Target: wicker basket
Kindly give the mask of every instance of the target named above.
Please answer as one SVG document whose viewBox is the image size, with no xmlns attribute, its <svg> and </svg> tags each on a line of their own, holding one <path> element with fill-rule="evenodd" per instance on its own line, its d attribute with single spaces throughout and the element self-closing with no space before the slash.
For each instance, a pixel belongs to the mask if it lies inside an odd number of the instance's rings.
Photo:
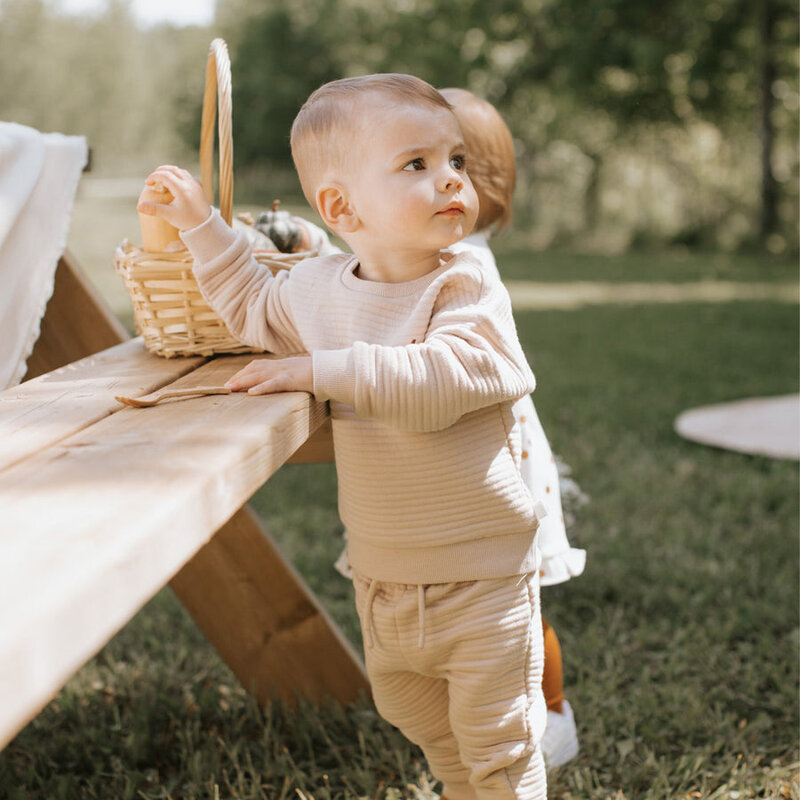
<svg viewBox="0 0 800 800">
<path fill-rule="evenodd" d="M 116 250 L 115 269 L 121 276 L 132 302 L 135 328 L 149 352 L 166 357 L 261 352 L 234 338 L 220 317 L 206 302 L 193 275 L 193 258 L 186 249 L 157 253 L 147 252 L 125 240 Z M 216 38 L 211 44 L 207 62 L 201 128 L 200 156 L 202 185 L 210 204 L 214 199 L 213 179 L 214 125 L 218 105 L 219 167 L 219 206 L 222 217 L 228 224 L 232 223 L 233 193 L 232 114 L 230 63 L 225 42 Z M 315 253 L 283 253 L 256 249 L 253 254 L 257 261 L 276 273 Z"/>
</svg>

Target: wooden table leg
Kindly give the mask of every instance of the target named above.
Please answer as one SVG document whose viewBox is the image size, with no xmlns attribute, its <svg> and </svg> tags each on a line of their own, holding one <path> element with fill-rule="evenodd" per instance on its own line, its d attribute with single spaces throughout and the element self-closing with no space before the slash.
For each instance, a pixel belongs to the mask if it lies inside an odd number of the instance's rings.
<svg viewBox="0 0 800 800">
<path fill-rule="evenodd" d="M 329 617 L 295 569 L 286 561 L 254 512 L 245 505 L 173 579 L 170 585 L 208 638 L 246 688 L 262 702 L 275 695 L 292 704 L 297 691 L 317 702 L 331 697 L 343 703 L 354 702 L 362 692 L 369 694 L 368 680 L 360 658 Z"/>
<path fill-rule="evenodd" d="M 40 335 L 27 362 L 26 380 L 54 370 L 129 339 L 128 332 L 113 314 L 97 291 L 88 280 L 70 253 L 66 251 L 59 261 L 55 275 L 53 294 L 48 303 L 40 328 Z"/>
</svg>

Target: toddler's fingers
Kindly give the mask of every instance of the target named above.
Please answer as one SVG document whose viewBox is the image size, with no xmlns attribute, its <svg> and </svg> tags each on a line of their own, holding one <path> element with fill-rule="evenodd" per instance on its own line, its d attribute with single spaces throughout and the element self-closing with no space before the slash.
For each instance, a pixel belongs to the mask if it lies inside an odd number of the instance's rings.
<svg viewBox="0 0 800 800">
<path fill-rule="evenodd" d="M 251 361 L 236 374 L 241 375 L 257 372 L 273 372 L 279 362 L 275 360 L 262 358 Z"/>
<path fill-rule="evenodd" d="M 179 178 L 188 177 L 189 173 L 183 169 L 174 165 L 159 165 L 151 174 L 146 181 L 146 183 L 152 183 L 157 181 L 159 175 L 169 174 Z"/>
<path fill-rule="evenodd" d="M 145 180 L 145 184 L 149 186 L 163 182 L 165 175 L 169 175 L 173 173 L 168 172 L 164 166 L 162 166 L 155 169 L 149 174 Z"/>
<path fill-rule="evenodd" d="M 160 182 L 175 194 L 189 184 L 198 183 L 193 175 L 186 170 L 175 166 L 166 165 L 158 168 L 152 172 L 145 182 L 149 186 Z"/>
<path fill-rule="evenodd" d="M 257 362 L 251 362 L 228 379 L 224 385 L 234 391 L 239 391 L 244 389 L 248 389 L 262 381 L 263 376 L 260 376 L 254 372 Z"/>
<path fill-rule="evenodd" d="M 225 382 L 224 386 L 234 392 L 249 388 L 252 383 L 240 376 L 239 372 Z"/>
<path fill-rule="evenodd" d="M 178 176 L 171 172 L 159 168 L 150 175 L 146 181 L 146 185 L 154 185 L 160 183 L 171 192 L 173 196 L 177 194 L 181 185 L 181 181 Z"/>
<path fill-rule="evenodd" d="M 137 211 L 146 215 L 162 217 L 168 221 L 172 220 L 174 216 L 175 208 L 172 204 L 157 203 L 152 201 L 143 201 L 137 204 Z"/>
<path fill-rule="evenodd" d="M 280 385 L 280 381 L 276 378 L 272 378 L 257 384 L 248 389 L 248 395 L 264 395 L 283 391 Z"/>
</svg>

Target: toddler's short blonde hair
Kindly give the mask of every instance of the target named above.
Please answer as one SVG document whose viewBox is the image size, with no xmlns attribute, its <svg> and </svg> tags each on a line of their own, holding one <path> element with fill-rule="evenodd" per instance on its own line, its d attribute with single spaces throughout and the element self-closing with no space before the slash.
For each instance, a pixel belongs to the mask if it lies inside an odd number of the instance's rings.
<svg viewBox="0 0 800 800">
<path fill-rule="evenodd" d="M 380 135 L 380 120 L 371 118 L 365 111 L 364 100 L 369 97 L 381 96 L 403 103 L 452 110 L 448 102 L 433 86 L 414 76 L 396 73 L 382 73 L 337 80 L 325 84 L 313 92 L 301 108 L 292 125 L 290 142 L 293 158 L 305 197 L 312 207 L 316 208 L 316 191 L 322 182 L 334 176 L 346 176 L 352 171 L 357 160 L 359 144 L 367 136 Z"/>
<path fill-rule="evenodd" d="M 512 135 L 499 113 L 490 103 L 463 89 L 447 88 L 439 91 L 451 106 L 460 124 L 467 151 L 467 171 L 479 198 L 479 214 L 475 227 L 476 231 L 483 230 L 494 224 L 497 231 L 509 224 L 512 218 L 512 197 L 516 182 L 516 168 Z"/>
</svg>

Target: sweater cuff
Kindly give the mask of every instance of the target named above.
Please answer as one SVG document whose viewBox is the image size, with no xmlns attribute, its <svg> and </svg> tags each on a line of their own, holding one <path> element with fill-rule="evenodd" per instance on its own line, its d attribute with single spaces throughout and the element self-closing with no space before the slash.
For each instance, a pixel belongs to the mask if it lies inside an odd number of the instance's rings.
<svg viewBox="0 0 800 800">
<path fill-rule="evenodd" d="M 322 401 L 333 400 L 353 406 L 355 398 L 355 373 L 351 348 L 336 350 L 317 350 L 312 353 L 312 358 L 314 394 L 317 400 Z"/>
<path fill-rule="evenodd" d="M 183 241 L 196 260 L 202 264 L 211 261 L 230 247 L 238 234 L 223 220 L 218 209 L 212 207 L 210 216 L 202 223 L 194 228 L 179 232 Z"/>
</svg>

